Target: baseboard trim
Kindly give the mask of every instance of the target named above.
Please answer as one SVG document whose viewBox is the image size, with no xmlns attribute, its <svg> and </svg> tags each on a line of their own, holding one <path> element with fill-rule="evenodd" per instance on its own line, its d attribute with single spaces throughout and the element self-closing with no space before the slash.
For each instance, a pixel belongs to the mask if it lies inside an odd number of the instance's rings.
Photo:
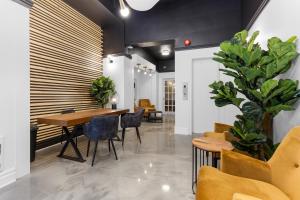
<svg viewBox="0 0 300 200">
<path fill-rule="evenodd" d="M 6 170 L 0 173 L 0 188 L 2 188 L 16 181 L 16 169 L 8 169 L 10 170 Z"/>
<path fill-rule="evenodd" d="M 184 135 L 191 135 L 192 134 L 189 130 L 188 128 L 180 127 L 175 126 L 175 134 Z"/>
</svg>

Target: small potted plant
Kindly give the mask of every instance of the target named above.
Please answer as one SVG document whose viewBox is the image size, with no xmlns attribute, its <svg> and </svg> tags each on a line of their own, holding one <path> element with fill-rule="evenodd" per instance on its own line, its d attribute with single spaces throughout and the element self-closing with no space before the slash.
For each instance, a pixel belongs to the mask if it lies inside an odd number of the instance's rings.
<svg viewBox="0 0 300 200">
<path fill-rule="evenodd" d="M 103 108 L 108 104 L 112 96 L 113 96 L 116 94 L 115 85 L 113 81 L 110 77 L 101 76 L 92 82 L 91 90 L 91 94 L 95 99 L 97 102 L 97 104 Z"/>
</svg>

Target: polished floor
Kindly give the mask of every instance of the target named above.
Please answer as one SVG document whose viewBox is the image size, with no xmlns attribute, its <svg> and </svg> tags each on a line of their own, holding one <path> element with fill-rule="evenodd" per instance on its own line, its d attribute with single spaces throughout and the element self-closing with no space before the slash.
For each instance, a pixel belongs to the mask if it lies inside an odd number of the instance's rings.
<svg viewBox="0 0 300 200">
<path fill-rule="evenodd" d="M 142 144 L 138 143 L 134 130 L 129 130 L 126 135 L 124 150 L 119 142 L 116 144 L 119 160 L 116 161 L 113 154 L 108 152 L 108 146 L 106 142 L 99 145 L 94 167 L 90 167 L 91 161 L 91 155 L 84 164 L 57 158 L 56 155 L 61 147 L 60 144 L 38 152 L 36 161 L 32 165 L 31 170 L 31 174 L 0 190 L 0 200 L 189 200 L 194 199 L 191 189 L 192 160 L 191 141 L 191 136 L 174 135 L 174 118 L 169 116 L 163 124 L 159 123 L 143 123 L 141 130 Z M 79 145 L 82 153 L 85 154 L 87 140 L 81 137 Z"/>
</svg>

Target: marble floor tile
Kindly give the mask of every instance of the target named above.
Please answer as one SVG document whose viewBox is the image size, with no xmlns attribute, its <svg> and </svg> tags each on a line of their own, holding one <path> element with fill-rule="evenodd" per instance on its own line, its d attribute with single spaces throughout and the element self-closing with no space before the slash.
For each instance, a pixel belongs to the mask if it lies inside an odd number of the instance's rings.
<svg viewBox="0 0 300 200">
<path fill-rule="evenodd" d="M 87 162 L 79 163 L 62 159 L 56 157 L 61 147 L 61 143 L 46 149 L 37 152 L 37 156 L 36 161 L 32 163 L 31 170 L 31 174 L 18 180 L 14 183 L 0 190 L 0 200 L 111 200 L 190 200 L 194 199 L 191 189 L 192 157 L 191 152 L 191 136 L 174 135 L 174 118 L 169 115 L 164 123 L 150 123 L 144 122 L 140 130 L 143 144 L 139 144 L 134 130 L 127 130 L 124 148 L 123 150 L 121 143 L 116 142 L 116 149 L 120 160 L 115 160 L 113 153 L 109 153 L 107 142 L 101 142 L 97 154 L 94 167 L 91 167 L 91 156 L 87 158 Z M 87 142 L 86 138 L 81 137 L 79 141 L 79 146 L 83 155 L 85 155 Z"/>
</svg>

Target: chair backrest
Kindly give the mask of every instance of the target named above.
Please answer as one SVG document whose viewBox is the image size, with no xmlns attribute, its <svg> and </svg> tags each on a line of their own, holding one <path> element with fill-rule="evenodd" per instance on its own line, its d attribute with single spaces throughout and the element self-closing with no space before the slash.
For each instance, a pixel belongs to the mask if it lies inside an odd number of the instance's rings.
<svg viewBox="0 0 300 200">
<path fill-rule="evenodd" d="M 286 136 L 281 143 L 272 157 L 268 162 L 271 168 L 272 172 L 272 183 L 279 188 L 289 196 L 292 200 L 296 200 L 300 199 L 300 126 L 292 129 Z"/>
<path fill-rule="evenodd" d="M 232 126 L 227 124 L 219 123 L 215 122 L 217 123 L 214 123 L 214 132 L 222 133 L 226 131 L 229 131 L 232 127 Z"/>
<path fill-rule="evenodd" d="M 148 99 L 140 99 L 139 102 L 139 107 L 146 107 L 151 106 L 150 100 Z"/>
<path fill-rule="evenodd" d="M 62 111 L 61 110 L 61 114 L 65 114 L 74 113 L 75 111 L 75 109 L 73 108 L 68 108 L 70 109 L 66 109 Z"/>
<path fill-rule="evenodd" d="M 135 116 L 138 120 L 140 124 L 142 120 L 144 115 L 145 109 L 141 109 L 143 108 L 140 109 L 135 112 Z"/>
<path fill-rule="evenodd" d="M 84 126 L 84 134 L 88 137 L 93 140 L 102 140 L 111 139 L 117 136 L 119 123 L 119 116 L 111 115 L 113 116 L 100 116 L 92 118 L 90 122 Z"/>
</svg>

